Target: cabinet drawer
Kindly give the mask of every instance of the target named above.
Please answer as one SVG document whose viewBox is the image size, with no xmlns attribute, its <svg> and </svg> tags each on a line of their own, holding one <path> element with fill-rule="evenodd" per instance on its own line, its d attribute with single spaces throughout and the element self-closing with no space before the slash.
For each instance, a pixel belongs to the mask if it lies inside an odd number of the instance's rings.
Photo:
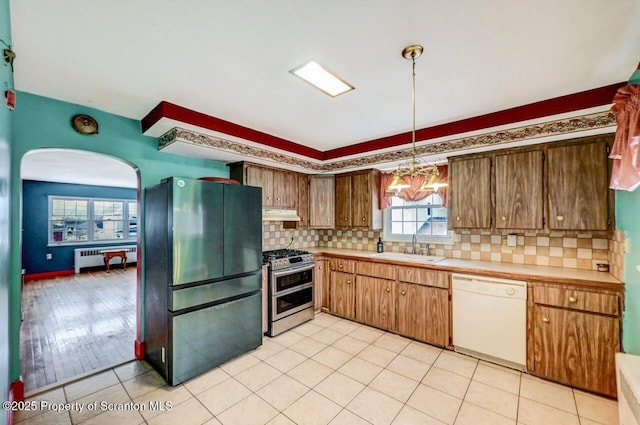
<svg viewBox="0 0 640 425">
<path fill-rule="evenodd" d="M 594 292 L 562 286 L 550 286 L 536 285 L 533 289 L 534 302 L 538 304 L 542 304 L 605 314 L 619 316 L 619 311 L 618 298 L 617 294 L 608 292 Z"/>
<path fill-rule="evenodd" d="M 398 267 L 398 281 L 438 287 L 448 289 L 449 287 L 449 273 L 441 271 L 418 268 L 404 267 Z"/>
<path fill-rule="evenodd" d="M 350 273 L 355 273 L 356 269 L 356 260 L 348 260 L 337 258 L 330 258 L 330 269 L 334 271 L 338 271 Z"/>
<path fill-rule="evenodd" d="M 358 262 L 356 270 L 358 275 L 362 275 L 366 276 L 382 278 L 382 279 L 395 280 L 396 278 L 396 266 L 385 264 L 380 263 L 364 262 Z"/>
</svg>

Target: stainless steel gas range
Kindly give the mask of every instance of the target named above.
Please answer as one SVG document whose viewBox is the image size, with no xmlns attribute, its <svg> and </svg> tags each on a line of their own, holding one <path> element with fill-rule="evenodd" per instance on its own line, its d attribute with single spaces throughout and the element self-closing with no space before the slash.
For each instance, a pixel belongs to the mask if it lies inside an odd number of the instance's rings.
<svg viewBox="0 0 640 425">
<path fill-rule="evenodd" d="M 283 332 L 309 320 L 314 317 L 314 263 L 313 254 L 308 252 L 290 249 L 282 249 L 263 252 L 263 262 L 269 266 L 269 298 L 268 309 L 269 325 L 267 333 L 270 336 L 275 336 Z"/>
</svg>

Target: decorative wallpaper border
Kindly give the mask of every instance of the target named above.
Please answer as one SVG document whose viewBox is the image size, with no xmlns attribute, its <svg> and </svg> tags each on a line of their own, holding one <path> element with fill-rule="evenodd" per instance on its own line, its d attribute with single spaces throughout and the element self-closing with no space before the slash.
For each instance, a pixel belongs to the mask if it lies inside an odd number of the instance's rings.
<svg viewBox="0 0 640 425">
<path fill-rule="evenodd" d="M 241 143 L 176 127 L 158 138 L 158 149 L 161 150 L 176 142 L 184 143 L 239 154 L 244 156 L 265 159 L 280 163 L 304 168 L 314 172 L 332 172 L 351 168 L 372 166 L 376 164 L 399 161 L 408 158 L 411 154 L 411 149 L 406 149 L 390 152 L 386 152 L 333 162 L 315 162 Z M 611 127 L 616 125 L 614 114 L 607 111 L 597 113 L 508 129 L 418 146 L 416 148 L 416 156 L 435 155 L 466 149 L 492 146 L 521 141 L 588 130 Z"/>
</svg>

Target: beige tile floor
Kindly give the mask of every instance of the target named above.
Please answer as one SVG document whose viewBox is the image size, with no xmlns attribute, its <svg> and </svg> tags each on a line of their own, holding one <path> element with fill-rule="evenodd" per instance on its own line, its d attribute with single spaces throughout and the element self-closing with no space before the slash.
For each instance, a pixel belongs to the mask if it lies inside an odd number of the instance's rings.
<svg viewBox="0 0 640 425">
<path fill-rule="evenodd" d="M 37 424 L 204 425 L 287 425 L 416 424 L 495 425 L 613 425 L 617 424 L 617 405 L 614 401 L 536 378 L 532 376 L 321 313 L 312 321 L 275 338 L 265 338 L 262 347 L 181 385 L 171 388 L 144 362 L 133 362 L 30 398 L 39 410 L 18 412 L 16 422 L 23 425 Z M 48 402 L 50 406 L 61 406 L 69 402 L 70 412 L 47 410 L 40 402 Z"/>
</svg>

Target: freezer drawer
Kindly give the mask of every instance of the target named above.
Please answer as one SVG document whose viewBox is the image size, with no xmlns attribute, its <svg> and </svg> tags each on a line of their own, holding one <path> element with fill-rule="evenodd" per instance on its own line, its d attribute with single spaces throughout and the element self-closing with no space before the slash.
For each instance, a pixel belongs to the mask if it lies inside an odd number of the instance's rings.
<svg viewBox="0 0 640 425">
<path fill-rule="evenodd" d="M 253 292 L 260 289 L 262 284 L 260 271 L 256 271 L 254 274 L 246 276 L 213 282 L 187 288 L 173 290 L 170 299 L 168 308 L 171 312 L 175 312 L 200 305 L 218 302 L 226 299 Z"/>
<path fill-rule="evenodd" d="M 170 385 L 174 386 L 191 378 L 199 375 L 239 355 L 256 348 L 262 344 L 262 295 L 259 291 L 250 296 L 229 302 L 175 316 L 171 320 L 170 331 L 173 335 L 170 353 L 167 359 L 168 367 L 168 373 L 165 378 Z"/>
</svg>

